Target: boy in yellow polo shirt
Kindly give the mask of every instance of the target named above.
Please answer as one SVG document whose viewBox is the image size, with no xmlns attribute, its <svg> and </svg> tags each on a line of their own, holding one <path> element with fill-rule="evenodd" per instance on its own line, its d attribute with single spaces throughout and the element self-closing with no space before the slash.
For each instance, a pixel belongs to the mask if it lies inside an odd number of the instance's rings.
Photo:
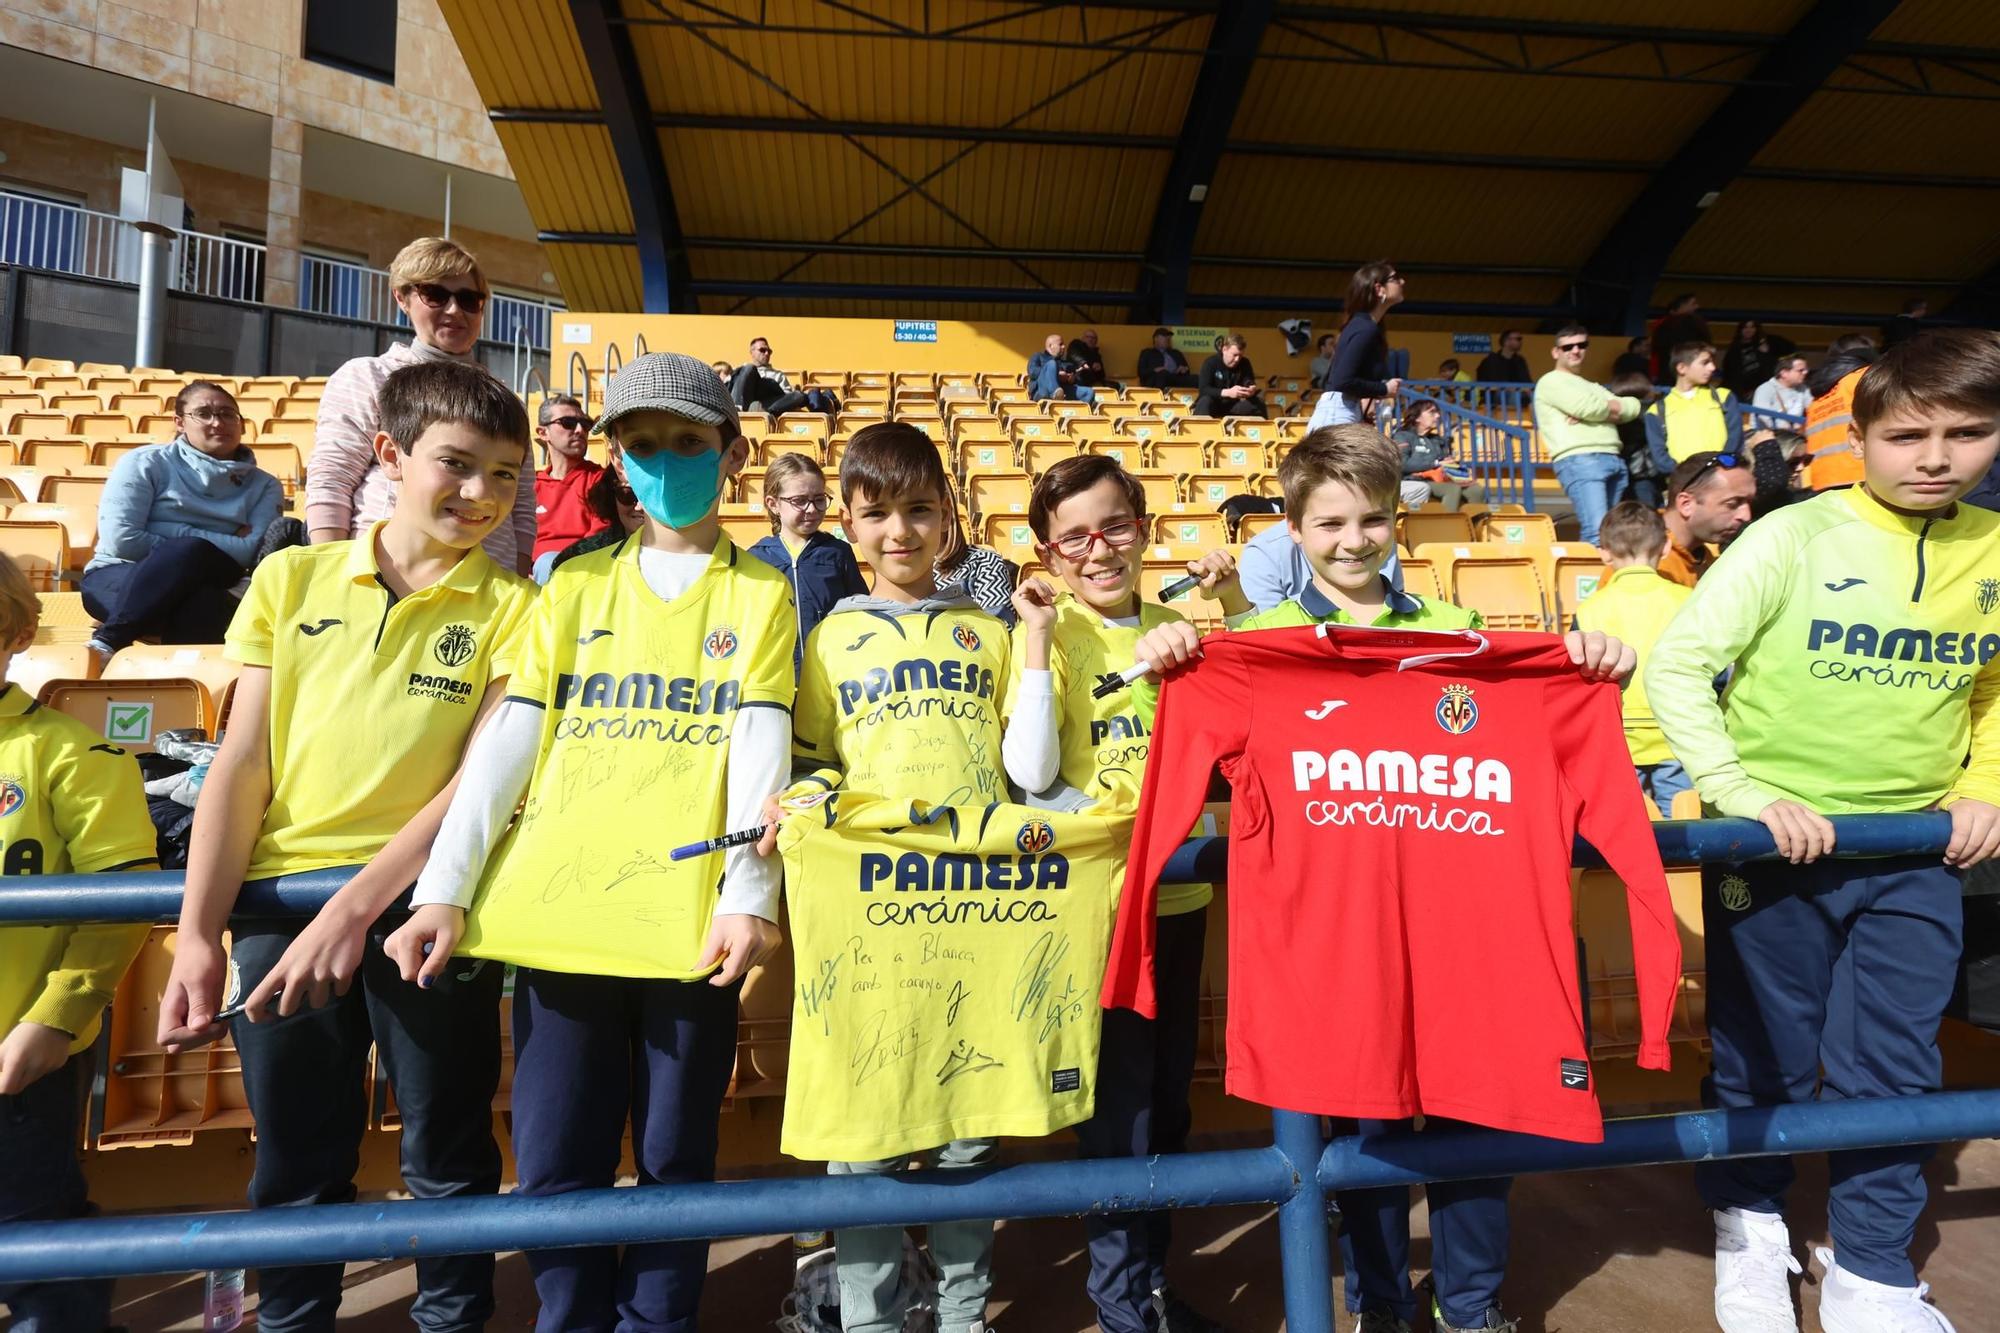
<svg viewBox="0 0 2000 1333">
<path fill-rule="evenodd" d="M 257 1207 L 350 1200 L 368 1113 L 366 1074 L 370 1045 L 379 1051 L 402 1117 L 401 1156 L 405 1185 L 420 1198 L 497 1191 L 501 1161 L 489 1110 L 499 1077 L 499 967 L 454 966 L 429 996 L 402 981 L 378 943 L 405 913 L 395 905 L 416 878 L 455 784 L 460 758 L 480 718 L 498 702 L 533 586 L 493 564 L 479 544 L 509 513 L 529 460 L 528 421 L 519 399 L 478 367 L 431 361 L 397 370 L 383 386 L 376 458 L 399 486 L 395 512 L 362 538 L 287 550 L 261 564 L 228 633 L 228 653 L 242 664 L 228 727 L 197 804 L 175 961 L 161 1009 L 160 1038 L 170 1051 L 221 1035 L 215 1020 L 225 995 L 247 1007 L 231 1024 L 259 1137 L 249 1200 Z M 478 1329 L 493 1312 L 491 1255 L 418 1260 L 419 1292 L 411 1316 L 424 1329 Z M 363 868 L 312 920 L 238 921 L 226 964 L 221 938 L 244 880 L 349 865 Z M 258 1277 L 260 1330 L 331 1330 L 341 1295 L 341 1265 L 263 1270 Z"/>
<path fill-rule="evenodd" d="M 79 1217 L 88 1213 L 85 1182 L 77 1159 L 78 1109 L 103 1008 L 149 932 L 144 923 L 0 928 L 0 1224 Z M 9 876 L 156 869 L 154 835 L 134 758 L 68 716 L 41 708 L 17 685 L 0 686 L 0 873 Z M 0 1304 L 10 1308 L 14 1328 L 97 1331 L 108 1326 L 113 1283 L 104 1280 L 0 1285 Z M 40 604 L 17 565 L 0 555 L 0 678 L 12 657 L 33 642 Z"/>
<path fill-rule="evenodd" d="M 1577 608 L 1577 629 L 1602 631 L 1633 647 L 1641 663 L 1692 591 L 1657 572 L 1666 548 L 1668 532 L 1658 511 L 1629 500 L 1611 509 L 1600 529 L 1600 542 L 1612 572 L 1610 577 Z M 1670 814 L 1674 796 L 1692 787 L 1684 767 L 1675 758 L 1651 710 L 1642 679 L 1635 675 L 1621 695 L 1626 739 L 1641 786 L 1663 816 Z"/>
</svg>

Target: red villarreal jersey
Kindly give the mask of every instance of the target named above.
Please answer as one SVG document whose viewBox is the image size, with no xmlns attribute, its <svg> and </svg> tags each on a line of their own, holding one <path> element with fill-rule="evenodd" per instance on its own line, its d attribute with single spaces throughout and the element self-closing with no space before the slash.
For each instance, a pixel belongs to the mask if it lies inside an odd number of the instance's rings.
<svg viewBox="0 0 2000 1333">
<path fill-rule="evenodd" d="M 1680 983 L 1680 949 L 1660 861 L 1625 745 L 1616 685 L 1581 680 L 1559 637 L 1527 634 L 1405 631 L 1324 626 L 1247 631 L 1205 639 L 1204 656 L 1162 687 L 1102 1002 L 1153 1014 L 1154 900 L 1159 869 L 1198 817 L 1213 766 L 1232 782 L 1227 1090 L 1259 1104 L 1366 1119 L 1430 1115 L 1578 1141 L 1601 1140 L 1575 968 L 1570 877 L 1572 838 L 1581 832 L 1627 884 L 1642 1023 L 1641 1066 L 1667 1068 L 1666 1034 Z"/>
</svg>

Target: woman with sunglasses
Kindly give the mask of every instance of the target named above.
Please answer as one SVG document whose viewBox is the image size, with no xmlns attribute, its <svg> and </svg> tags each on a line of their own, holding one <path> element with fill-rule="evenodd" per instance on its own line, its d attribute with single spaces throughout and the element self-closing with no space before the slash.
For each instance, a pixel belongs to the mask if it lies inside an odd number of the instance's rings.
<svg viewBox="0 0 2000 1333">
<path fill-rule="evenodd" d="M 220 643 L 238 604 L 233 591 L 260 557 L 286 542 L 270 530 L 280 521 L 283 499 L 277 478 L 258 469 L 252 452 L 242 444 L 243 422 L 234 396 L 215 383 L 195 381 L 183 388 L 174 403 L 176 439 L 126 454 L 114 467 L 100 499 L 96 550 L 81 579 L 85 608 L 101 622 L 88 647 L 103 661 L 144 635 L 170 643 Z"/>
<path fill-rule="evenodd" d="M 577 398 L 564 394 L 546 397 L 538 407 L 536 435 L 543 448 L 543 465 L 535 476 L 537 531 L 533 546 L 533 580 L 545 585 L 558 555 L 572 543 L 605 530 L 609 522 L 591 507 L 590 495 L 605 470 L 586 456 L 592 421 Z"/>
<path fill-rule="evenodd" d="M 397 308 L 408 318 L 415 338 L 380 355 L 352 359 L 334 371 L 323 391 L 305 495 L 309 538 L 314 544 L 362 536 L 376 520 L 387 519 L 393 508 L 397 485 L 378 465 L 374 441 L 381 422 L 377 396 L 392 370 L 426 360 L 454 360 L 472 364 L 490 291 L 474 256 L 449 239 L 428 236 L 411 242 L 394 258 L 389 271 Z M 531 569 L 536 536 L 535 491 L 520 486 L 511 520 L 499 523 L 482 545 L 501 568 L 527 575 Z"/>
</svg>

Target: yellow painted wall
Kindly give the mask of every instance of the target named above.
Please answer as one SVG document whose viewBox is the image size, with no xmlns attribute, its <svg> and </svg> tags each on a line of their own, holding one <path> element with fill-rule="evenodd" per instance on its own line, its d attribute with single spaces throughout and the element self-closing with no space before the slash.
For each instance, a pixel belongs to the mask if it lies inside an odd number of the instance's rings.
<svg viewBox="0 0 2000 1333">
<path fill-rule="evenodd" d="M 1075 324 L 938 322 L 936 343 L 895 342 L 892 320 L 710 315 L 673 316 L 575 312 L 557 318 L 554 333 L 554 381 L 566 385 L 566 366 L 573 352 L 582 352 L 594 375 L 604 367 L 606 345 L 615 342 L 627 360 L 634 354 L 635 336 L 643 332 L 649 350 L 680 352 L 737 365 L 747 359 L 750 339 L 761 335 L 772 342 L 774 364 L 785 370 L 888 370 L 1019 373 L 1050 331 L 1073 337 L 1082 327 Z M 1472 373 L 1481 354 L 1454 354 L 1451 333 L 1397 329 L 1391 320 L 1391 345 L 1410 349 L 1413 376 L 1431 379 L 1441 359 L 1457 355 L 1466 373 Z M 1290 357 L 1274 323 L 1233 329 L 1247 338 L 1252 365 L 1259 374 L 1305 377 L 1313 351 Z M 1098 330 L 1108 372 L 1115 380 L 1135 377 L 1138 352 L 1150 344 L 1152 326 L 1099 326 Z M 1595 339 L 1586 373 L 1602 376 L 1625 344 L 1621 339 Z M 1551 336 L 1528 333 L 1524 349 L 1531 371 L 1538 375 L 1550 367 Z M 1209 347 L 1181 346 L 1193 367 L 1211 353 Z M 1315 337 L 1338 327 L 1331 321 L 1316 326 Z M 1463 331 L 1500 332 L 1474 323 Z"/>
</svg>

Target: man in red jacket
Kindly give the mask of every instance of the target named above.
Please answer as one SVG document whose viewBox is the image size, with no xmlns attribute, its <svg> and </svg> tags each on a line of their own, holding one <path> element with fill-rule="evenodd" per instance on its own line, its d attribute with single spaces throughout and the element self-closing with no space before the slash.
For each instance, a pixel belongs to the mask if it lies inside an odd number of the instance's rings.
<svg viewBox="0 0 2000 1333">
<path fill-rule="evenodd" d="M 541 401 L 535 435 L 544 448 L 545 466 L 535 474 L 537 532 L 533 550 L 533 577 L 538 584 L 547 582 L 557 554 L 574 542 L 604 529 L 608 524 L 590 507 L 588 495 L 603 473 L 603 468 L 586 457 L 587 443 L 593 422 L 575 396 L 553 395 Z"/>
</svg>

